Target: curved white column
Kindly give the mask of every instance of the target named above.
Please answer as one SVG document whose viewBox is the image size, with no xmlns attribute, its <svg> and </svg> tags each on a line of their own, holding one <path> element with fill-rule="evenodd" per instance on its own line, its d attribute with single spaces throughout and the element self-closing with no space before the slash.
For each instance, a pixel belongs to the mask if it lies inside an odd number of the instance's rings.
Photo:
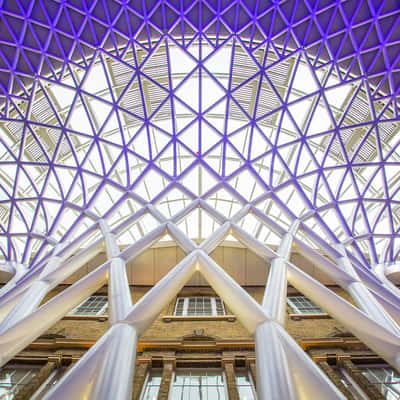
<svg viewBox="0 0 400 400">
<path fill-rule="evenodd" d="M 0 367 L 8 361 L 16 354 L 23 349 L 65 315 L 69 311 L 78 305 L 90 295 L 101 287 L 107 281 L 109 264 L 110 263 L 106 263 L 101 266 L 47 302 L 34 312 L 15 324 L 0 335 Z"/>
<path fill-rule="evenodd" d="M 8 267 L 14 271 L 14 275 L 11 278 L 0 290 L 0 297 L 2 297 L 9 292 L 15 287 L 16 287 L 17 283 L 28 271 L 27 267 L 23 264 L 18 263 L 14 262 L 10 261 L 12 262 L 8 262 Z"/>
<path fill-rule="evenodd" d="M 279 333 L 280 338 L 280 342 L 285 350 L 289 367 L 293 377 L 293 384 L 295 388 L 298 399 L 303 400 L 319 399 L 330 400 L 345 400 L 345 397 L 314 362 L 303 350 L 291 336 L 278 324 L 276 324 L 276 329 Z"/>
<path fill-rule="evenodd" d="M 110 262 L 109 281 L 108 306 L 109 322 L 111 326 L 118 321 L 122 320 L 127 314 L 132 305 L 132 301 L 126 270 L 126 265 L 124 260 L 119 257 L 120 251 L 115 235 L 111 233 L 107 223 L 103 220 L 99 220 L 99 224 L 105 240 L 107 257 Z"/>
<path fill-rule="evenodd" d="M 99 369 L 102 364 L 107 358 L 110 346 L 111 334 L 109 330 L 106 334 L 101 337 L 59 381 L 44 397 L 44 400 L 59 400 L 82 399 L 90 399 Z"/>
<path fill-rule="evenodd" d="M 90 399 L 97 400 L 107 400 L 111 399 L 122 400 L 130 400 L 132 396 L 132 391 L 134 371 L 136 360 L 137 334 L 134 327 L 125 323 L 117 323 L 111 328 L 110 332 L 112 339 L 108 344 L 107 355 L 106 359 L 102 360 L 101 369 L 98 374 Z"/>
<path fill-rule="evenodd" d="M 283 237 L 277 252 L 277 256 L 271 262 L 269 274 L 262 304 L 263 307 L 271 318 L 283 326 L 284 326 L 286 318 L 286 308 L 287 286 L 287 262 L 290 257 L 290 253 L 293 240 L 293 232 L 288 232 Z M 295 226 L 292 227 L 295 231 Z"/>
<path fill-rule="evenodd" d="M 337 250 L 341 253 L 341 257 L 337 258 L 337 265 L 347 273 L 353 277 L 354 281 L 348 284 L 346 289 L 359 307 L 362 310 L 372 319 L 396 335 L 400 337 L 400 328 L 376 299 L 360 280 L 355 270 L 346 254 L 346 250 L 342 244 Z"/>
<path fill-rule="evenodd" d="M 44 266 L 42 270 L 34 273 L 25 280 L 20 285 L 12 287 L 1 299 L 0 310 L 0 318 L 5 316 L 15 307 L 13 314 L 17 315 L 22 311 L 26 316 L 35 309 L 49 291 L 82 267 L 96 256 L 102 248 L 102 241 L 97 241 L 87 248 L 80 251 L 68 260 L 65 257 L 69 256 L 69 252 L 62 255 L 57 254 L 50 258 L 49 262 Z M 27 310 L 23 311 L 22 308 L 26 301 L 28 304 L 31 298 L 37 294 L 37 299 L 31 304 Z M 14 316 L 10 315 L 9 319 L 15 323 Z M 21 307 L 17 304 L 22 300 Z M 36 284 L 36 288 L 29 289 Z"/>
<path fill-rule="evenodd" d="M 257 393 L 259 399 L 277 399 L 294 400 L 298 399 L 293 382 L 293 377 L 290 370 L 285 350 L 282 345 L 280 337 L 273 323 L 269 321 L 261 324 L 256 328 L 255 337 L 255 341 L 257 381 Z"/>
<path fill-rule="evenodd" d="M 248 331 L 252 334 L 256 331 L 257 326 L 268 319 L 268 318 L 259 305 L 243 288 L 239 285 L 210 257 L 205 253 L 201 251 L 199 254 L 199 271 L 218 294 L 228 305 L 231 310 L 236 314 Z"/>
<path fill-rule="evenodd" d="M 298 399 L 294 386 L 293 377 L 289 368 L 286 354 L 276 330 L 274 324 L 268 322 L 259 325 L 256 330 L 255 339 L 257 364 L 256 362 L 257 374 L 257 390 L 258 394 L 261 399 L 272 399 L 281 397 L 290 400 L 294 400 Z M 273 321 L 275 321 L 284 327 L 286 317 L 287 277 L 287 269 L 286 262 L 289 257 L 293 238 L 291 233 L 286 233 L 281 240 L 277 253 L 278 256 L 271 261 L 267 282 L 262 303 L 263 308 Z"/>
<path fill-rule="evenodd" d="M 52 282 L 46 279 L 46 275 L 57 269 L 60 265 L 63 259 L 58 255 L 63 246 L 63 245 L 58 244 L 55 249 L 54 254 L 50 259 L 48 263 L 42 271 L 38 279 L 34 281 L 24 294 L 20 297 L 18 302 L 12 310 L 4 319 L 0 324 L 0 334 L 31 313 L 39 306 L 41 302 L 52 286 Z"/>
<path fill-rule="evenodd" d="M 196 250 L 187 256 L 170 271 L 134 305 L 128 315 L 126 316 L 125 321 L 135 326 L 136 329 L 139 335 L 153 322 L 168 303 L 179 291 L 192 276 L 196 269 L 198 255 Z"/>
</svg>

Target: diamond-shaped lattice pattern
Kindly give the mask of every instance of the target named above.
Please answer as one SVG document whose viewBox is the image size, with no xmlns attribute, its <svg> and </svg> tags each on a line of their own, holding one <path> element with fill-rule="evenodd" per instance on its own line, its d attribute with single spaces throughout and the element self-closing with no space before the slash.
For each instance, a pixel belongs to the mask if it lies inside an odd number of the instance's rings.
<svg viewBox="0 0 400 400">
<path fill-rule="evenodd" d="M 228 218 L 249 201 L 285 229 L 296 218 L 305 218 L 305 223 L 325 241 L 352 243 L 354 253 L 364 262 L 396 261 L 400 252 L 399 124 L 395 92 L 397 86 L 398 8 L 390 2 L 334 2 L 328 5 L 270 3 L 255 7 L 234 1 L 224 6 L 202 1 L 180 7 L 166 2 L 136 6 L 97 1 L 81 8 L 71 2 L 5 2 L 1 11 L 0 78 L 4 91 L 0 130 L 0 246 L 3 258 L 33 264 L 48 251 L 47 243 L 74 238 L 92 225 L 93 220 L 104 216 L 112 227 L 150 202 L 168 219 L 199 197 Z M 187 235 L 199 241 L 218 228 L 218 224 L 208 221 L 207 214 L 194 210 L 180 225 Z M 239 225 L 260 240 L 272 244 L 277 241 L 256 218 L 242 218 Z M 156 226 L 152 218 L 144 216 L 122 235 L 125 243 L 137 240 Z"/>
</svg>

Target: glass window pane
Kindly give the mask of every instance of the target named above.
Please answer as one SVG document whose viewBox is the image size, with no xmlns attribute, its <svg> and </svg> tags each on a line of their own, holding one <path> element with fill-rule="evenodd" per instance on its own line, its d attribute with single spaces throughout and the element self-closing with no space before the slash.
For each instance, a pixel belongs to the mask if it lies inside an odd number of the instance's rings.
<svg viewBox="0 0 400 400">
<path fill-rule="evenodd" d="M 196 296 L 190 297 L 178 298 L 176 303 L 174 315 L 179 316 L 204 316 L 221 315 L 225 315 L 225 311 L 224 307 L 223 302 L 220 298 L 204 296 Z"/>
<path fill-rule="evenodd" d="M 27 367 L 17 366 L 6 366 L 0 369 L 0 399 L 8 400 L 12 399 L 17 392 L 25 385 L 29 383 L 32 378 L 36 375 L 36 371 L 39 367 L 36 368 L 32 366 Z"/>
<path fill-rule="evenodd" d="M 219 369 L 194 369 L 190 370 L 178 370 L 175 374 L 173 385 L 171 392 L 171 399 L 202 400 L 223 400 L 227 399 L 226 391 L 222 371 Z"/>
<path fill-rule="evenodd" d="M 324 311 L 305 296 L 289 296 L 287 300 L 289 305 L 294 313 L 301 314 L 317 314 L 324 313 Z"/>
<path fill-rule="evenodd" d="M 238 369 L 235 371 L 236 375 L 236 383 L 239 395 L 240 400 L 255 400 L 256 398 L 256 394 L 255 389 L 248 370 L 246 369 Z"/>
<path fill-rule="evenodd" d="M 156 400 L 158 396 L 158 393 L 160 388 L 162 377 L 162 369 L 152 369 L 148 374 L 145 386 L 142 393 L 141 400 Z"/>
<path fill-rule="evenodd" d="M 107 300 L 107 296 L 92 295 L 94 296 L 91 296 L 77 307 L 71 314 L 78 315 L 95 315 L 104 314 L 106 311 Z"/>
<path fill-rule="evenodd" d="M 400 375 L 395 371 L 389 367 L 370 367 L 363 369 L 363 374 L 369 381 L 375 385 L 379 391 L 383 394 L 386 399 L 393 400 L 398 400 L 400 397 Z"/>
</svg>

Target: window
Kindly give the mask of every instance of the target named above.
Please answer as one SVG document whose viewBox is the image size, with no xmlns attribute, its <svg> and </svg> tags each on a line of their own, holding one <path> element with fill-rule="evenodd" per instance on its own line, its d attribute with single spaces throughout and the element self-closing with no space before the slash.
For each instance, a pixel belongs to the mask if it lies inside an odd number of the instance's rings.
<svg viewBox="0 0 400 400">
<path fill-rule="evenodd" d="M 226 315 L 225 310 L 223 302 L 220 298 L 216 297 L 211 297 L 198 296 L 194 297 L 179 297 L 176 303 L 174 315 L 177 316 L 213 316 Z"/>
<path fill-rule="evenodd" d="M 398 400 L 400 397 L 400 375 L 390 367 L 367 367 L 362 370 L 363 375 L 373 384 L 374 384 L 387 400 Z"/>
<path fill-rule="evenodd" d="M 223 400 L 228 399 L 226 391 L 224 374 L 223 376 L 221 369 L 193 369 L 189 370 L 177 370 L 174 376 L 173 384 L 171 389 L 169 398 L 172 400 Z"/>
<path fill-rule="evenodd" d="M 143 389 L 141 397 L 141 400 L 157 400 L 162 378 L 162 369 L 152 369 L 148 374 L 146 380 L 146 382 Z"/>
<path fill-rule="evenodd" d="M 73 310 L 71 314 L 76 315 L 100 315 L 105 313 L 107 309 L 108 302 L 107 300 L 107 296 L 93 295 L 83 302 L 77 307 Z"/>
<path fill-rule="evenodd" d="M 0 369 L 0 400 L 11 400 L 23 386 L 29 383 L 32 378 L 36 375 L 36 370 L 40 367 L 28 366 L 6 366 Z"/>
<path fill-rule="evenodd" d="M 43 399 L 44 395 L 58 383 L 67 369 L 66 367 L 60 367 L 53 371 L 50 375 L 38 389 L 31 398 L 30 400 L 38 400 Z"/>
<path fill-rule="evenodd" d="M 324 314 L 325 312 L 319 307 L 306 297 L 304 296 L 288 296 L 287 301 L 292 310 L 295 314 Z"/>
<path fill-rule="evenodd" d="M 342 383 L 351 394 L 353 396 L 354 400 L 368 400 L 369 398 L 364 392 L 357 382 L 356 382 L 346 370 L 347 369 L 337 366 L 333 365 L 331 366 L 336 373 L 340 378 L 341 383 Z"/>
<path fill-rule="evenodd" d="M 239 400 L 255 400 L 257 399 L 255 390 L 254 385 L 248 370 L 246 369 L 236 369 L 236 384 L 239 395 Z"/>
</svg>

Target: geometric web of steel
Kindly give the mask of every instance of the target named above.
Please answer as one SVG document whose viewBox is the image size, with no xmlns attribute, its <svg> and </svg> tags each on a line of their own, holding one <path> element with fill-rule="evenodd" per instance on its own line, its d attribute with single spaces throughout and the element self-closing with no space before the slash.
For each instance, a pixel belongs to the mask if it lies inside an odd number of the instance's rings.
<svg viewBox="0 0 400 400">
<path fill-rule="evenodd" d="M 32 265 L 46 253 L 54 241 L 68 240 L 88 228 L 95 218 L 106 217 L 111 225 L 136 210 L 143 201 L 150 202 L 168 215 L 187 204 L 190 199 L 201 197 L 228 216 L 249 200 L 283 227 L 288 227 L 294 218 L 300 218 L 323 239 L 334 244 L 345 243 L 364 265 L 394 262 L 400 255 L 400 203 L 398 111 L 391 101 L 382 100 L 364 77 L 341 80 L 334 64 L 316 68 L 305 50 L 284 57 L 266 44 L 252 48 L 236 34 L 214 44 L 203 36 L 184 44 L 165 34 L 149 49 L 133 44 L 127 45 L 119 56 L 100 49 L 96 50 L 84 66 L 65 64 L 58 76 L 37 76 L 24 99 L 9 96 L 2 112 L 0 189 L 1 249 L 4 259 Z M 189 236 L 200 240 L 216 229 L 217 225 L 203 216 L 195 213 L 183 223 Z M 268 244 L 275 244 L 277 239 L 260 221 L 245 216 L 240 224 L 257 238 Z M 148 219 L 137 223 L 125 236 L 126 242 L 139 238 L 153 226 L 154 221 Z"/>
</svg>

